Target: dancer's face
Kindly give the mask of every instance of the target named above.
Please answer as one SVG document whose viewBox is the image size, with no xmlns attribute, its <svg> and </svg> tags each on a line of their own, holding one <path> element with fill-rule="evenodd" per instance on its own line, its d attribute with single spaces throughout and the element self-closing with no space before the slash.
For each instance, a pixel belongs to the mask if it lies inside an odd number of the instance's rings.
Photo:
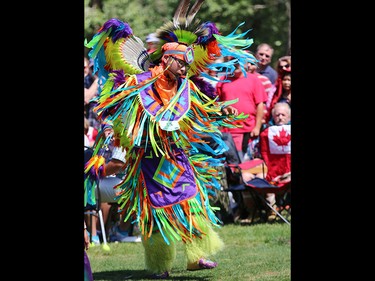
<svg viewBox="0 0 375 281">
<path fill-rule="evenodd" d="M 190 67 L 188 63 L 185 61 L 175 56 L 170 55 L 170 56 L 165 57 L 165 66 L 169 66 L 168 71 L 175 76 L 179 77 L 184 76 L 185 76 Z"/>
</svg>

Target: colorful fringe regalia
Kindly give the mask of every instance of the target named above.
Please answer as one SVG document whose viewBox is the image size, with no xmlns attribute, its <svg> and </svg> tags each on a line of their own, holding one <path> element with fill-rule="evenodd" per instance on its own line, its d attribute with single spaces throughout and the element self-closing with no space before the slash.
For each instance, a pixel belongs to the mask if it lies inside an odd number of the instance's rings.
<svg viewBox="0 0 375 281">
<path fill-rule="evenodd" d="M 121 190 L 116 199 L 127 220 L 131 220 L 139 225 L 143 237 L 144 249 L 153 248 L 154 254 L 146 255 L 146 266 L 155 273 L 171 268 L 175 253 L 172 247 L 167 246 L 179 241 L 189 244 L 186 253 L 189 261 L 197 260 L 205 254 L 211 254 L 222 248 L 223 243 L 211 227 L 221 223 L 209 201 L 210 196 L 216 189 L 220 190 L 219 180 L 220 176 L 215 168 L 224 164 L 221 156 L 228 148 L 222 139 L 219 127 L 228 127 L 239 126 L 246 115 L 228 116 L 222 114 L 222 108 L 238 101 L 221 102 L 216 99 L 213 87 L 202 79 L 209 68 L 229 74 L 233 72 L 235 62 L 243 66 L 249 61 L 256 62 L 253 56 L 243 50 L 252 44 L 252 39 L 242 39 L 247 33 L 237 34 L 233 33 L 225 37 L 220 35 L 214 23 L 210 22 L 192 24 L 192 20 L 203 1 L 197 1 L 187 14 L 188 1 L 181 1 L 172 22 L 166 24 L 156 31 L 159 40 L 159 48 L 149 56 L 140 39 L 133 35 L 129 25 L 116 19 L 108 20 L 86 46 L 92 49 L 89 54 L 94 60 L 94 69 L 98 74 L 102 84 L 95 110 L 102 122 L 103 131 L 110 126 L 114 131 L 115 145 L 123 147 L 126 151 L 125 178 L 117 187 Z M 162 45 L 172 42 L 185 43 L 194 59 L 186 76 L 178 78 L 178 88 L 173 92 L 168 87 L 163 67 L 157 64 L 163 54 Z M 94 155 L 86 164 L 85 172 L 86 202 L 92 203 L 95 198 L 93 191 L 101 175 L 104 162 L 100 153 L 107 140 L 101 132 L 94 145 Z M 213 63 L 222 56 L 231 56 L 233 60 L 222 63 Z M 214 149 L 204 140 L 208 138 L 217 144 Z M 162 241 L 158 250 L 153 246 L 156 241 Z"/>
</svg>

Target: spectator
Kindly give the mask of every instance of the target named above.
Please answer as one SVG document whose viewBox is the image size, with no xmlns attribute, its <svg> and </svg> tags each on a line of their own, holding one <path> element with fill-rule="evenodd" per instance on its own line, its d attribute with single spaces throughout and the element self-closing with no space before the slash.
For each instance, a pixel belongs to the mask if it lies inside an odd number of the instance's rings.
<svg viewBox="0 0 375 281">
<path fill-rule="evenodd" d="M 291 56 L 283 56 L 279 58 L 277 62 L 277 66 L 276 66 L 278 74 L 278 78 L 282 76 L 283 72 L 288 71 L 286 72 L 291 72 Z"/>
<path fill-rule="evenodd" d="M 271 66 L 272 57 L 274 52 L 274 50 L 269 44 L 265 43 L 261 43 L 257 48 L 255 55 L 255 56 L 258 61 L 258 67 L 257 72 L 269 78 L 269 79 L 273 85 L 275 85 L 277 78 L 277 71 L 273 68 Z"/>
<path fill-rule="evenodd" d="M 115 199 L 120 189 L 114 188 L 120 183 L 124 176 L 125 151 L 123 151 L 118 147 L 114 147 L 110 144 L 107 151 L 105 152 L 104 157 L 106 159 L 106 163 L 104 167 L 104 177 L 99 182 L 98 189 L 99 187 L 100 197 L 100 208 L 102 211 L 104 225 L 107 225 L 110 210 L 113 204 L 117 205 Z M 141 242 L 140 236 L 134 236 L 132 232 L 132 226 L 128 220 L 126 223 L 120 215 L 119 221 L 109 230 L 111 231 L 104 230 L 109 238 L 110 242 Z M 86 222 L 89 227 L 92 242 L 95 244 L 100 244 L 100 239 L 97 229 L 99 225 L 99 221 L 96 215 L 90 218 L 90 214 L 85 214 Z M 95 210 L 95 205 L 88 204 L 85 210 Z M 90 223 L 92 218 L 92 224 Z"/>
<path fill-rule="evenodd" d="M 280 154 L 276 154 L 276 158 L 267 157 L 266 153 L 262 147 L 262 143 L 260 147 L 262 156 L 264 159 L 268 158 L 270 162 L 266 163 L 268 167 L 266 178 L 267 182 L 277 181 L 283 177 L 283 180 L 290 175 L 290 160 L 288 163 L 284 163 L 276 162 Z M 284 102 L 277 102 L 272 109 L 272 119 L 268 126 L 277 125 L 275 126 L 287 125 L 291 125 L 291 108 L 288 103 Z M 273 193 L 266 193 L 266 200 L 272 205 L 276 205 L 275 194 Z M 269 221 L 276 219 L 276 213 L 269 209 L 268 216 Z M 265 138 L 268 133 L 266 130 L 261 133 Z M 270 161 L 273 159 L 274 162 Z"/>
<path fill-rule="evenodd" d="M 282 77 L 281 84 L 282 82 L 282 93 L 279 99 L 278 98 L 278 102 L 284 102 L 288 103 L 291 108 L 291 82 L 292 84 L 291 76 L 291 72 L 285 72 L 283 76 Z"/>
<path fill-rule="evenodd" d="M 265 104 L 267 100 L 267 94 L 262 83 L 254 73 L 247 73 L 246 78 L 242 71 L 239 63 L 235 64 L 236 69 L 233 76 L 227 78 L 231 82 L 219 82 L 216 86 L 216 91 L 221 101 L 226 101 L 236 99 L 238 98 L 238 102 L 232 105 L 239 111 L 250 115 L 241 124 L 242 127 L 236 128 L 223 128 L 222 131 L 231 133 L 233 139 L 242 163 L 244 160 L 244 156 L 247 150 L 248 142 L 259 136 L 260 131 L 264 114 Z"/>
<path fill-rule="evenodd" d="M 272 116 L 273 122 L 269 124 L 271 125 L 286 125 L 291 124 L 291 108 L 288 103 L 283 102 L 279 102 L 275 104 L 272 110 Z"/>
<path fill-rule="evenodd" d="M 84 88 L 88 89 L 91 86 L 95 79 L 95 77 L 92 72 L 92 64 L 88 58 L 86 57 L 84 57 Z"/>
<path fill-rule="evenodd" d="M 281 125 L 287 125 L 291 124 L 291 108 L 286 102 L 280 102 L 276 103 L 272 110 L 273 121 L 266 125 L 268 126 Z M 268 163 L 265 161 L 267 166 L 266 171 L 265 179 L 269 182 L 275 181 L 284 176 L 284 172 L 281 176 L 279 172 L 290 168 L 290 165 L 280 165 L 284 167 L 277 167 L 278 163 Z M 243 195 L 243 201 L 247 212 L 249 213 L 246 218 L 238 218 L 238 221 L 243 224 L 252 223 L 252 219 L 256 220 L 260 219 L 252 214 L 255 212 L 255 205 L 249 194 L 244 192 Z M 246 182 L 256 177 L 263 178 L 263 173 L 262 168 L 260 165 L 259 167 L 255 167 L 250 171 L 243 171 L 243 178 Z M 276 208 L 276 199 L 274 193 L 268 193 L 265 195 L 267 201 Z M 267 209 L 267 221 L 273 221 L 276 217 L 276 213 L 269 209 Z M 262 151 L 262 145 L 260 145 L 260 150 L 261 158 L 266 159 L 271 159 L 265 155 L 267 153 L 263 147 Z M 267 129 L 261 132 L 260 138 L 265 138 L 268 133 Z"/>
<path fill-rule="evenodd" d="M 219 71 L 208 68 L 206 71 L 202 72 L 202 74 L 201 75 L 204 80 L 209 83 L 215 88 L 214 91 L 216 91 L 216 85 L 219 81 L 219 75 L 220 75 Z M 225 60 L 221 57 L 216 59 L 215 60 L 213 64 L 214 65 L 219 65 Z M 216 69 L 218 69 L 217 66 Z M 216 93 L 215 94 L 216 96 Z"/>
<path fill-rule="evenodd" d="M 90 126 L 91 126 L 97 130 L 99 130 L 100 123 L 98 122 L 96 113 L 93 112 L 93 108 L 95 107 L 96 103 L 92 99 L 96 97 L 98 93 L 99 81 L 98 77 L 93 74 L 93 64 L 88 58 L 84 57 L 84 110 L 85 116 L 89 121 Z"/>
<path fill-rule="evenodd" d="M 291 56 L 283 56 L 278 59 L 276 67 L 277 68 L 278 76 L 276 84 L 276 89 L 273 100 L 271 101 L 272 105 L 272 106 L 278 101 L 282 94 L 282 79 L 285 73 L 291 73 Z M 269 113 L 271 110 L 271 105 L 268 107 L 270 108 Z"/>
<path fill-rule="evenodd" d="M 291 66 L 290 64 L 286 64 L 285 61 L 280 61 L 279 73 L 277 82 L 276 86 L 276 90 L 271 101 L 270 107 L 268 108 L 267 113 L 265 118 L 267 122 L 267 123 L 271 121 L 272 115 L 271 111 L 275 103 L 282 101 L 287 102 L 291 107 Z"/>
<path fill-rule="evenodd" d="M 148 53 L 152 53 L 153 52 L 158 48 L 158 44 L 160 40 L 159 39 L 156 35 L 156 33 L 151 33 L 147 35 L 146 40 L 147 47 L 146 48 Z"/>
<path fill-rule="evenodd" d="M 256 72 L 257 66 L 255 63 L 248 62 L 248 71 L 257 75 L 257 77 L 261 80 L 262 84 L 264 87 L 267 94 L 267 100 L 265 105 L 264 116 L 263 120 L 262 121 L 263 124 L 266 123 L 266 119 L 267 113 L 269 108 L 276 88 L 275 87 L 271 82 L 268 77 Z"/>
<path fill-rule="evenodd" d="M 91 147 L 90 140 L 87 134 L 89 130 L 89 123 L 88 119 L 84 116 L 84 144 L 85 150 L 90 147 Z"/>
<path fill-rule="evenodd" d="M 85 146 L 88 147 L 92 147 L 93 144 L 97 136 L 98 132 L 98 130 L 92 126 L 90 125 L 89 120 L 85 117 L 84 116 L 85 140 Z"/>
<path fill-rule="evenodd" d="M 231 134 L 239 157 L 241 162 L 248 160 L 245 157 L 249 143 L 258 138 L 262 124 L 265 108 L 265 104 L 267 100 L 267 94 L 261 81 L 256 74 L 248 72 L 246 76 L 241 72 L 241 68 L 239 63 L 236 63 L 233 77 L 226 78 L 232 82 L 228 83 L 224 82 L 219 82 L 216 87 L 217 93 L 220 100 L 232 100 L 238 98 L 238 102 L 232 105 L 240 112 L 243 112 L 250 115 L 241 123 L 242 127 L 236 128 L 225 128 L 221 131 Z M 249 192 L 242 192 L 242 197 L 237 193 L 229 193 L 228 195 L 232 201 L 232 197 L 236 203 L 231 205 L 234 220 L 236 223 L 239 219 L 247 216 L 246 209 L 243 208 L 244 204 L 240 200 L 246 201 L 248 205 L 253 205 Z"/>
</svg>

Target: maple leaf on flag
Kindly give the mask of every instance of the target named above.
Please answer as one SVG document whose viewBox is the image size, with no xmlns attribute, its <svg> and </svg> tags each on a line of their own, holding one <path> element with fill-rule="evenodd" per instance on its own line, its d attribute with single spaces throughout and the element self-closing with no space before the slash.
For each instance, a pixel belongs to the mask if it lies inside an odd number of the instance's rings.
<svg viewBox="0 0 375 281">
<path fill-rule="evenodd" d="M 286 132 L 284 128 L 281 129 L 279 135 L 274 135 L 273 140 L 276 144 L 280 146 L 284 146 L 288 145 L 288 144 L 291 140 L 291 135 Z"/>
</svg>

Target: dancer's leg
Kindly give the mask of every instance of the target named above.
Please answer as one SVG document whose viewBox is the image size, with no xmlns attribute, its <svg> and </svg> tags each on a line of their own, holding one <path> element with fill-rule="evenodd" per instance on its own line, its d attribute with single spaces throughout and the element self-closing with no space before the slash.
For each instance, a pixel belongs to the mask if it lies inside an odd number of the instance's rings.
<svg viewBox="0 0 375 281">
<path fill-rule="evenodd" d="M 217 267 L 217 263 L 205 259 L 208 258 L 207 257 L 216 253 L 224 248 L 224 243 L 219 236 L 209 225 L 203 228 L 206 234 L 201 238 L 197 238 L 192 241 L 185 244 L 185 248 L 187 261 L 187 270 L 205 269 Z"/>
<path fill-rule="evenodd" d="M 157 274 L 171 271 L 174 262 L 176 257 L 176 246 L 174 242 L 171 242 L 170 245 L 166 244 L 160 232 L 157 232 L 152 234 L 150 238 L 145 239 L 145 237 L 142 237 L 142 242 L 144 247 L 145 253 L 145 261 L 146 269 L 152 273 Z"/>
</svg>

